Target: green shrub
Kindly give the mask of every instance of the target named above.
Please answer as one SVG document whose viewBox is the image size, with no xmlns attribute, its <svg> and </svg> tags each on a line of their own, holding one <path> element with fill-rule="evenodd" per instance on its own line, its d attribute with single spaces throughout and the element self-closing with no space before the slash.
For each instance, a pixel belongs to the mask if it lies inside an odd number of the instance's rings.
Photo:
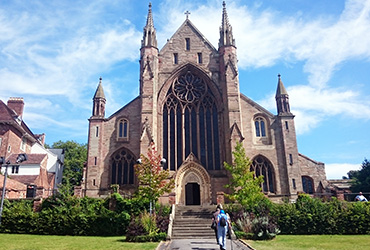
<svg viewBox="0 0 370 250">
<path fill-rule="evenodd" d="M 275 204 L 272 210 L 273 215 L 279 220 L 277 222 L 283 234 L 370 234 L 370 202 L 350 202 L 340 201 L 334 198 L 327 202 L 324 202 L 317 198 L 312 198 L 307 195 L 300 195 L 296 202 L 292 204 Z"/>
</svg>

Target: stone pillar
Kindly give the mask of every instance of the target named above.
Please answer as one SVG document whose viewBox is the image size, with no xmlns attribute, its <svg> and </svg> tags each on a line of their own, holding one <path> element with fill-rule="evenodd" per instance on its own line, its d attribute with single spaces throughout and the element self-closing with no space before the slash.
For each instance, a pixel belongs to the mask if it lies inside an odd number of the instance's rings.
<svg viewBox="0 0 370 250">
<path fill-rule="evenodd" d="M 176 195 L 173 191 L 173 193 L 170 193 L 169 196 L 169 204 L 172 205 L 176 204 Z"/>
<path fill-rule="evenodd" d="M 81 198 L 82 196 L 82 186 L 75 186 L 74 189 L 74 196 Z"/>
<path fill-rule="evenodd" d="M 336 195 L 336 196 L 338 200 L 343 200 L 344 202 L 344 191 L 340 190 L 337 190 Z"/>
</svg>

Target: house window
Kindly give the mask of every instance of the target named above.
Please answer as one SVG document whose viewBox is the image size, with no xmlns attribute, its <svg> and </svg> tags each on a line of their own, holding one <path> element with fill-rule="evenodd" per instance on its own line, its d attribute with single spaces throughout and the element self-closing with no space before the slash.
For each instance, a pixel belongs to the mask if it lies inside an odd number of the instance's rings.
<svg viewBox="0 0 370 250">
<path fill-rule="evenodd" d="M 134 166 L 136 161 L 135 158 L 132 153 L 131 153 L 126 149 L 124 148 L 119 150 L 115 153 L 111 159 L 111 184 L 117 184 L 121 185 L 134 184 Z"/>
<path fill-rule="evenodd" d="M 296 182 L 294 178 L 292 179 L 293 189 L 296 189 Z"/>
<path fill-rule="evenodd" d="M 174 64 L 178 64 L 178 53 L 174 53 L 173 56 L 173 60 Z"/>
<path fill-rule="evenodd" d="M 0 138 L 0 148 L 2 144 L 2 138 Z"/>
<path fill-rule="evenodd" d="M 289 154 L 289 164 L 292 165 L 293 165 L 293 158 L 292 154 Z"/>
<path fill-rule="evenodd" d="M 190 49 L 190 38 L 185 38 L 185 45 L 186 43 L 185 47 L 188 52 Z"/>
<path fill-rule="evenodd" d="M 11 152 L 11 146 L 9 144 L 8 148 L 8 152 Z"/>
<path fill-rule="evenodd" d="M 99 127 L 96 127 L 96 137 L 99 137 Z"/>
<path fill-rule="evenodd" d="M 26 142 L 27 142 L 26 138 L 23 137 L 21 143 L 21 147 L 20 147 L 23 152 L 25 150 Z"/>
<path fill-rule="evenodd" d="M 302 179 L 303 191 L 308 194 L 313 194 L 314 192 L 314 186 L 313 179 L 311 177 L 307 176 L 302 176 Z"/>
<path fill-rule="evenodd" d="M 95 157 L 94 160 L 94 165 L 97 165 L 97 157 Z"/>
<path fill-rule="evenodd" d="M 198 54 L 198 63 L 200 64 L 204 63 L 202 61 L 202 53 L 198 53 L 197 56 Z"/>
<path fill-rule="evenodd" d="M 289 129 L 288 121 L 285 121 L 285 124 L 286 130 L 290 130 Z"/>
<path fill-rule="evenodd" d="M 12 174 L 18 174 L 19 172 L 19 166 L 15 165 L 13 165 L 12 168 Z"/>
<path fill-rule="evenodd" d="M 263 192 L 268 193 L 274 193 L 275 191 L 275 179 L 273 167 L 269 160 L 264 157 L 260 155 L 256 157 L 255 157 L 253 161 L 251 166 L 250 171 L 253 171 L 255 176 L 257 177 L 262 175 L 264 180 L 265 181 L 261 184 Z"/>
<path fill-rule="evenodd" d="M 255 120 L 255 127 L 256 137 L 266 137 L 266 135 L 265 120 L 263 118 L 259 117 L 258 116 Z"/>
<path fill-rule="evenodd" d="M 119 121 L 118 126 L 118 138 L 128 139 L 128 130 L 129 124 L 128 120 L 124 119 L 123 119 Z"/>
</svg>

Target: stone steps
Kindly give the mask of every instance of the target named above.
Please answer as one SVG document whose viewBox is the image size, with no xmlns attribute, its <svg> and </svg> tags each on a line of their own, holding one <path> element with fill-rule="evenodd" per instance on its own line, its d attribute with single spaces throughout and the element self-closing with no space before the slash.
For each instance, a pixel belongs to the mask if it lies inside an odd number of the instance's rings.
<svg viewBox="0 0 370 250">
<path fill-rule="evenodd" d="M 213 206 L 176 206 L 175 213 L 175 217 L 173 222 L 172 231 L 172 239 L 186 239 L 193 238 L 214 239 L 215 237 L 214 230 L 210 228 L 212 215 L 214 211 L 215 207 Z"/>
</svg>

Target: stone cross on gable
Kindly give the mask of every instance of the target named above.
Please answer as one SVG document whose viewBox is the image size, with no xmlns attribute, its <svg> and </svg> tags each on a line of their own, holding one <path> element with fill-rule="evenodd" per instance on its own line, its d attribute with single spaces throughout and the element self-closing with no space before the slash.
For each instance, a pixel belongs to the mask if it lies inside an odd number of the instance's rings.
<svg viewBox="0 0 370 250">
<path fill-rule="evenodd" d="M 188 19 L 188 18 L 191 13 L 187 10 L 184 14 L 186 15 L 186 19 Z"/>
</svg>

